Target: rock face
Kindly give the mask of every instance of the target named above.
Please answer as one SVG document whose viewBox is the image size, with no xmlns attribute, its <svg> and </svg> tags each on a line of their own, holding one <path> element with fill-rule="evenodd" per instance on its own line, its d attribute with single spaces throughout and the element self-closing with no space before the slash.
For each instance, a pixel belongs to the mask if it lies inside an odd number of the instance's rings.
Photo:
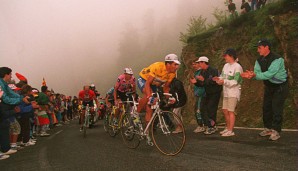
<svg viewBox="0 0 298 171">
<path fill-rule="evenodd" d="M 236 49 L 238 58 L 244 70 L 253 70 L 254 64 L 258 56 L 257 50 L 254 46 L 260 38 L 267 38 L 272 41 L 273 46 L 272 50 L 284 57 L 288 71 L 290 88 L 290 94 L 286 102 L 284 109 L 284 124 L 283 128 L 298 128 L 297 120 L 298 108 L 298 97 L 297 93 L 298 87 L 298 34 L 297 30 L 298 20 L 297 10 L 293 6 L 297 7 L 297 3 L 293 5 L 292 1 L 281 1 L 279 5 L 270 5 L 260 10 L 243 15 L 234 20 L 221 25 L 195 37 L 190 38 L 187 45 L 182 49 L 182 59 L 183 63 L 180 68 L 178 74 L 180 79 L 183 80 L 186 91 L 188 95 L 188 102 L 183 111 L 185 121 L 190 124 L 194 118 L 194 106 L 193 85 L 188 82 L 193 73 L 191 66 L 192 61 L 203 55 L 210 59 L 210 65 L 216 67 L 221 71 L 225 62 L 222 56 L 225 49 L 230 47 Z M 236 126 L 263 127 L 262 119 L 263 81 L 245 80 L 242 86 L 242 91 L 241 100 L 238 105 L 236 111 L 237 115 L 236 122 Z M 218 123 L 225 122 L 221 110 L 222 100 L 219 105 L 218 116 Z"/>
</svg>

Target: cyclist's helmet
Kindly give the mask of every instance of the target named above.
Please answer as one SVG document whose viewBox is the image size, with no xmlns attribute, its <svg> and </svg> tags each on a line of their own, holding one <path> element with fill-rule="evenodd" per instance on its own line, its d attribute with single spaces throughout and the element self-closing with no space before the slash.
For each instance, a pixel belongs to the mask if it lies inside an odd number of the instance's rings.
<svg viewBox="0 0 298 171">
<path fill-rule="evenodd" d="M 95 89 L 95 85 L 93 84 L 91 84 L 90 87 L 91 89 Z"/>
<path fill-rule="evenodd" d="M 124 68 L 124 73 L 128 74 L 133 75 L 133 72 L 131 68 Z"/>
</svg>

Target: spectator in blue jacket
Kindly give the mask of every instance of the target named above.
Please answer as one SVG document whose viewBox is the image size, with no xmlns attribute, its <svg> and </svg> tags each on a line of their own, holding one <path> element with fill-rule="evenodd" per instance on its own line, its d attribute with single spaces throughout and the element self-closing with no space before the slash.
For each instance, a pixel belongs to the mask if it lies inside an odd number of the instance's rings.
<svg viewBox="0 0 298 171">
<path fill-rule="evenodd" d="M 26 146 L 35 145 L 35 142 L 31 141 L 29 141 L 30 139 L 30 116 L 31 118 L 34 114 L 34 108 L 38 108 L 38 106 L 36 102 L 35 103 L 34 98 L 32 95 L 32 88 L 31 86 L 26 84 L 27 85 L 22 86 L 21 93 L 21 95 L 25 96 L 29 96 L 30 98 L 31 103 L 26 104 L 28 103 L 23 102 L 19 105 L 20 109 L 20 111 L 18 114 L 18 119 L 21 127 L 21 131 L 19 137 L 18 136 L 18 141 L 23 143 Z"/>
<path fill-rule="evenodd" d="M 16 107 L 16 106 L 22 102 L 20 101 L 24 101 L 25 103 L 29 103 L 28 98 L 29 97 L 24 97 L 16 93 L 9 88 L 8 84 L 11 80 L 12 76 L 12 71 L 10 68 L 6 67 L 1 67 L 0 70 L 0 86 L 3 92 L 2 101 L 1 99 L 0 108 L 0 151 L 7 155 L 17 152 L 17 150 L 15 150 L 11 149 L 9 135 L 9 130 L 10 124 L 9 119 L 10 117 L 15 115 L 16 111 L 18 112 L 20 108 Z"/>
</svg>

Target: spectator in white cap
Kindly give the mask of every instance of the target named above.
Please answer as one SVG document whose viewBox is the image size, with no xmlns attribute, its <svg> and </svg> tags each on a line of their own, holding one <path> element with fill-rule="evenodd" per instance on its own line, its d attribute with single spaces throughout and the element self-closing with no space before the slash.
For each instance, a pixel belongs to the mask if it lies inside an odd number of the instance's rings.
<svg viewBox="0 0 298 171">
<path fill-rule="evenodd" d="M 203 96 L 201 103 L 201 111 L 204 123 L 208 127 L 204 133 L 205 135 L 209 135 L 215 133 L 216 131 L 216 123 L 217 111 L 220 98 L 222 90 L 222 86 L 217 84 L 214 78 L 216 78 L 220 75 L 218 70 L 210 66 L 209 65 L 209 60 L 206 56 L 202 56 L 196 61 L 199 63 L 202 70 L 200 74 L 201 75 L 196 76 L 195 85 L 200 87 L 204 87 L 206 92 L 205 96 Z"/>
<path fill-rule="evenodd" d="M 149 101 L 154 102 L 153 97 L 151 97 L 152 92 L 156 92 L 157 88 L 162 86 L 163 84 L 163 92 L 168 93 L 170 89 L 170 85 L 172 81 L 176 76 L 176 72 L 178 69 L 180 64 L 181 64 L 179 60 L 177 55 L 173 54 L 169 54 L 164 57 L 165 58 L 164 62 L 156 62 L 145 68 L 139 73 L 139 77 L 137 83 L 139 88 L 143 94 L 143 98 L 139 100 L 139 105 L 137 110 L 137 114 L 135 115 L 136 119 L 136 122 L 139 118 L 138 114 L 146 105 L 146 113 L 145 120 L 147 123 L 150 121 L 153 112 L 151 108 L 151 104 L 148 104 L 149 99 L 152 99 Z M 149 137 L 147 137 L 148 142 L 151 141 Z"/>
</svg>

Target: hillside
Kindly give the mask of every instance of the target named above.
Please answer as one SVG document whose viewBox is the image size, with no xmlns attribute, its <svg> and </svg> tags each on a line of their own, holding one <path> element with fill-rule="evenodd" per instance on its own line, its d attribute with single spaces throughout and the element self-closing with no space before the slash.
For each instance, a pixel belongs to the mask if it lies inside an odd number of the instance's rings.
<svg viewBox="0 0 298 171">
<path fill-rule="evenodd" d="M 240 16 L 234 20 L 228 21 L 205 32 L 194 37 L 189 38 L 188 43 L 183 49 L 181 56 L 183 63 L 179 70 L 178 76 L 183 82 L 189 98 L 188 104 L 184 107 L 183 115 L 186 122 L 190 123 L 194 118 L 193 110 L 194 106 L 193 87 L 189 82 L 192 72 L 191 64 L 193 60 L 200 56 L 207 56 L 210 60 L 210 65 L 216 67 L 221 71 L 225 60 L 221 57 L 225 49 L 231 47 L 236 49 L 237 55 L 244 70 L 252 70 L 255 62 L 258 57 L 257 49 L 254 46 L 260 38 L 266 38 L 270 39 L 273 45 L 273 50 L 284 57 L 288 69 L 290 88 L 290 94 L 286 102 L 284 114 L 283 128 L 298 128 L 297 118 L 298 110 L 298 97 L 297 93 L 298 87 L 297 85 L 298 81 L 298 34 L 297 30 L 298 22 L 297 0 L 283 0 L 276 3 L 272 3 L 259 10 L 248 13 Z M 245 80 L 242 86 L 242 92 L 241 99 L 236 111 L 237 115 L 236 122 L 236 126 L 259 127 L 263 127 L 262 119 L 263 81 Z M 223 115 L 221 111 L 221 100 L 218 112 L 218 123 L 224 122 Z"/>
</svg>

